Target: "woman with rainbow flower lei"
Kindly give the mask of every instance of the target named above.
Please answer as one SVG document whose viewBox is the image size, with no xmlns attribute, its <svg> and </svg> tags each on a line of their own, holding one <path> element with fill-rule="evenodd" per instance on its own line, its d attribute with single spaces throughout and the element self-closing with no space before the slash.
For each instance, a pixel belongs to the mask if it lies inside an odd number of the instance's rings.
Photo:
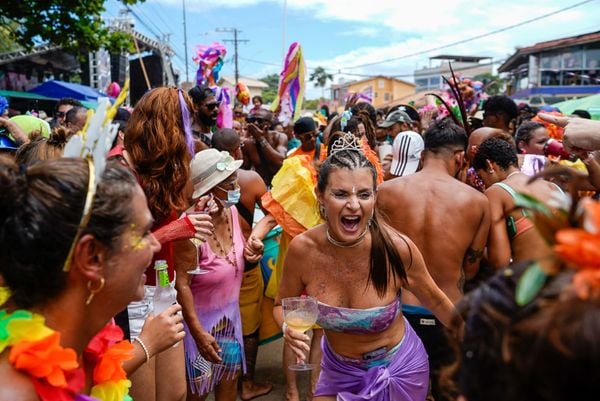
<svg viewBox="0 0 600 401">
<path fill-rule="evenodd" d="M 130 302 L 144 296 L 144 271 L 161 246 L 150 231 L 153 221 L 144 193 L 131 172 L 117 163 L 105 161 L 107 150 L 102 144 L 110 145 L 117 131 L 110 121 L 107 99 L 95 116 L 89 119 L 83 134 L 71 137 L 64 154 L 83 158 L 65 158 L 42 161 L 30 166 L 18 165 L 9 158 L 0 158 L 0 241 L 2 248 L 0 255 L 0 346 L 0 400 L 87 401 L 130 401 L 127 371 L 135 370 L 155 353 L 171 346 L 173 342 L 138 341 L 136 346 L 123 339 L 123 331 L 112 322 L 112 317 Z M 181 324 L 181 316 L 173 315 L 174 331 L 162 333 L 171 339 Z M 173 306 L 174 313 L 181 307 Z"/>
</svg>

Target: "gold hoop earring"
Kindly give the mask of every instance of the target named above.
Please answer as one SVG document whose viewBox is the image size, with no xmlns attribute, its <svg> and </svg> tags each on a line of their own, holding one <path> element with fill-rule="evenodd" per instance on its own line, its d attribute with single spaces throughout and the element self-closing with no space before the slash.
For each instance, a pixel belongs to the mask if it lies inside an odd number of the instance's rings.
<svg viewBox="0 0 600 401">
<path fill-rule="evenodd" d="M 100 279 L 100 284 L 98 288 L 93 290 L 92 285 L 92 280 L 88 281 L 87 286 L 88 289 L 90 293 L 85 303 L 87 305 L 89 305 L 92 301 L 95 295 L 100 292 L 103 288 L 105 284 L 105 280 L 102 276 Z"/>
</svg>

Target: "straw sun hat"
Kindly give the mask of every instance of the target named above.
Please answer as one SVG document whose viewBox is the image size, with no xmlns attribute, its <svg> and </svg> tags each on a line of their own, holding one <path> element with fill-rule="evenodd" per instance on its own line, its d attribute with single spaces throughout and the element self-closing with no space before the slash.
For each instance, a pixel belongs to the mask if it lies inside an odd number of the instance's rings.
<svg viewBox="0 0 600 401">
<path fill-rule="evenodd" d="M 244 161 L 236 160 L 226 151 L 219 151 L 215 149 L 206 149 L 196 154 L 191 164 L 191 175 L 194 188 L 193 197 L 198 198 L 226 179 L 238 169 Z"/>
</svg>

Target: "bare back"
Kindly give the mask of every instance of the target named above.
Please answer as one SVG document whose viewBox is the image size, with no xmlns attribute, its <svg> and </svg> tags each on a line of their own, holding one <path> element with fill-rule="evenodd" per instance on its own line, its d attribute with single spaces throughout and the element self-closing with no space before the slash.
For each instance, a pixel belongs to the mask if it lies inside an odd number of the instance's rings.
<svg viewBox="0 0 600 401">
<path fill-rule="evenodd" d="M 489 228 L 489 206 L 485 196 L 472 188 L 448 175 L 434 171 L 422 171 L 415 174 L 385 182 L 379 187 L 377 206 L 392 227 L 411 238 L 422 253 L 428 270 L 435 282 L 454 304 L 462 297 L 462 289 L 465 279 L 473 276 L 478 269 L 480 257 L 485 245 Z M 406 293 L 403 300 L 407 304 L 422 305 L 412 294 Z"/>
</svg>

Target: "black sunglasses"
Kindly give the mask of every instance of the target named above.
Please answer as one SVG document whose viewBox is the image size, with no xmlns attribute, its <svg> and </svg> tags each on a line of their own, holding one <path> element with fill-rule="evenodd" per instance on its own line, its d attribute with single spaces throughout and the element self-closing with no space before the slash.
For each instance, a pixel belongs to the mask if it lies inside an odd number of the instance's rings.
<svg viewBox="0 0 600 401">
<path fill-rule="evenodd" d="M 208 103 L 204 105 L 208 110 L 213 110 L 220 106 L 218 102 L 214 102 L 212 103 Z"/>
<path fill-rule="evenodd" d="M 251 124 L 254 123 L 261 124 L 267 120 L 264 119 L 259 117 L 251 116 L 246 118 L 246 122 Z"/>
</svg>

